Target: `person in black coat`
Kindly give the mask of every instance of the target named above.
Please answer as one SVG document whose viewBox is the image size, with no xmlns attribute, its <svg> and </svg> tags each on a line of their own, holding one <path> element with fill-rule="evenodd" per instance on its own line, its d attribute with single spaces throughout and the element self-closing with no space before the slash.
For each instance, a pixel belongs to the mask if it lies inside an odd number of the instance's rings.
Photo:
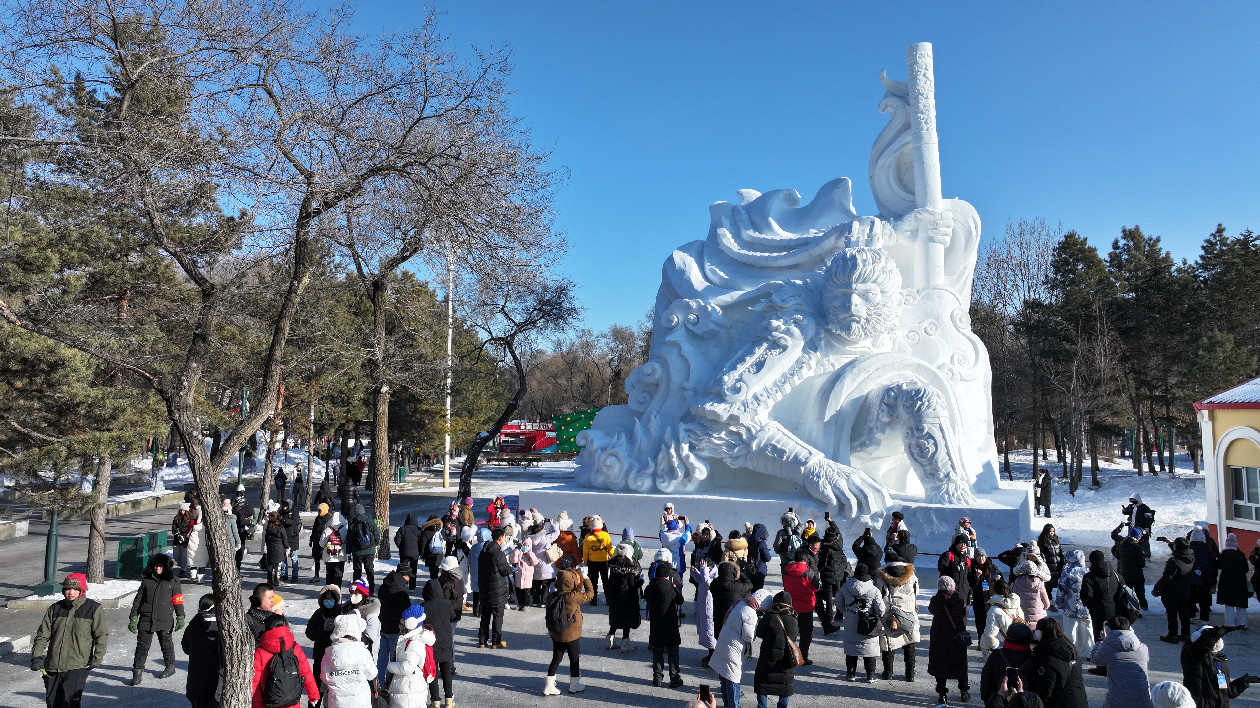
<svg viewBox="0 0 1260 708">
<path fill-rule="evenodd" d="M 684 602 L 682 591 L 683 582 L 672 564 L 672 552 L 663 548 L 656 552 L 654 559 L 654 573 L 643 593 L 647 606 L 649 625 L 649 647 L 652 653 L 653 686 L 661 687 L 666 653 L 669 659 L 670 687 L 675 688 L 683 684 L 679 668 L 679 657 L 678 650 L 681 643 L 679 615 L 678 611 Z"/>
<path fill-rule="evenodd" d="M 308 492 L 307 483 L 299 465 L 294 477 L 292 491 L 292 497 L 293 507 L 299 512 L 306 510 Z"/>
<path fill-rule="evenodd" d="M 140 684 L 143 672 L 154 634 L 157 634 L 163 657 L 165 669 L 159 678 L 165 678 L 176 673 L 176 659 L 172 632 L 183 628 L 185 615 L 183 594 L 179 580 L 174 576 L 172 560 L 165 554 L 154 554 L 144 570 L 142 582 L 131 607 L 129 630 L 137 635 L 137 644 L 133 661 L 133 686 Z"/>
<path fill-rule="evenodd" d="M 1015 623 L 1010 626 L 1000 647 L 989 654 L 981 670 L 980 694 L 981 700 L 987 707 L 1000 692 L 1008 667 L 1018 669 L 1024 690 L 1031 692 L 1035 676 L 1036 663 L 1032 654 L 1033 630 L 1025 623 Z"/>
<path fill-rule="evenodd" d="M 199 600 L 199 608 L 182 635 L 181 648 L 188 657 L 188 663 L 185 694 L 192 708 L 216 708 L 220 707 L 224 659 L 216 617 L 213 593 L 206 593 Z"/>
<path fill-rule="evenodd" d="M 969 541 L 967 536 L 960 534 L 954 538 L 954 542 L 950 549 L 940 555 L 938 559 L 938 576 L 949 576 L 954 582 L 955 590 L 962 599 L 963 605 L 969 605 L 971 601 L 971 586 L 969 576 L 972 560 L 968 555 L 967 548 Z"/>
<path fill-rule="evenodd" d="M 400 569 L 405 568 L 409 570 L 410 586 L 411 591 L 415 589 L 419 561 L 423 547 L 421 543 L 422 532 L 418 524 L 415 514 L 408 514 L 403 524 L 396 532 L 393 540 L 398 552 Z M 442 559 L 438 559 L 439 565 Z"/>
<path fill-rule="evenodd" d="M 1116 615 L 1117 611 L 1115 598 L 1119 590 L 1119 578 L 1113 571 L 1102 551 L 1096 549 L 1089 554 L 1090 569 L 1085 575 L 1082 583 L 1080 595 L 1081 602 L 1089 611 L 1094 630 L 1095 640 L 1100 642 L 1104 635 L 1103 630 L 1106 622 Z"/>
<path fill-rule="evenodd" d="M 268 513 L 268 520 L 264 531 L 265 557 L 265 563 L 268 575 L 268 583 L 275 587 L 280 585 L 280 569 L 288 555 L 288 534 L 279 517 L 278 511 Z"/>
<path fill-rule="evenodd" d="M 623 652 L 631 652 L 630 631 L 639 628 L 641 624 L 640 600 L 643 584 L 642 569 L 633 559 L 633 547 L 628 544 L 619 544 L 614 557 L 609 564 L 609 577 L 605 590 L 608 605 L 609 627 L 606 637 L 606 649 L 612 649 L 616 631 L 622 631 L 621 648 Z M 711 593 L 716 593 L 716 585 L 710 588 Z M 721 569 L 719 565 L 719 579 L 721 576 Z"/>
<path fill-rule="evenodd" d="M 715 629 L 715 636 L 720 632 L 730 608 L 754 591 L 751 582 L 742 576 L 737 565 L 730 562 L 723 562 L 717 566 L 717 576 L 710 585 L 710 595 L 712 599 L 713 609 L 712 617 Z"/>
<path fill-rule="evenodd" d="M 288 477 L 282 466 L 276 472 L 274 476 L 274 483 L 278 491 L 278 500 L 285 501 L 285 490 L 288 481 Z"/>
<path fill-rule="evenodd" d="M 341 601 L 341 592 L 339 586 L 330 584 L 323 587 L 317 598 L 319 605 L 306 624 L 305 635 L 313 644 L 311 656 L 313 667 L 320 667 L 323 656 L 332 643 L 333 621 L 339 616 L 346 613 Z M 315 671 L 316 682 L 323 694 L 323 684 L 319 671 Z"/>
<path fill-rule="evenodd" d="M 868 527 L 860 537 L 853 543 L 852 548 L 858 564 L 866 565 L 871 577 L 874 577 L 882 565 L 883 551 L 875 539 L 872 530 Z"/>
<path fill-rule="evenodd" d="M 1246 610 L 1251 594 L 1247 581 L 1248 559 L 1238 548 L 1238 542 L 1235 534 L 1229 532 L 1225 541 L 1225 549 L 1221 552 L 1217 562 L 1219 570 L 1219 579 L 1217 601 L 1224 606 L 1225 626 L 1233 628 L 1246 627 Z"/>
<path fill-rule="evenodd" d="M 1238 697 L 1251 684 L 1260 682 L 1260 678 L 1247 674 L 1235 679 L 1230 678 L 1227 655 L 1223 654 L 1224 636 L 1233 630 L 1228 628 L 1205 625 L 1196 631 L 1182 647 L 1180 661 L 1183 673 L 1183 684 L 1189 691 L 1197 708 L 1227 708 L 1230 699 Z"/>
<path fill-rule="evenodd" d="M 918 552 L 917 546 L 911 542 L 911 534 L 908 529 L 901 529 L 897 532 L 896 541 L 885 550 L 885 563 L 892 562 L 901 562 L 912 566 L 916 560 Z"/>
<path fill-rule="evenodd" d="M 302 529 L 301 519 L 296 508 L 287 500 L 281 503 L 280 518 L 286 534 L 286 558 L 283 564 L 282 574 L 287 574 L 290 583 L 299 581 L 298 554 L 299 542 Z"/>
<path fill-rule="evenodd" d="M 817 596 L 815 608 L 825 635 L 837 631 L 836 620 L 843 621 L 843 612 L 838 618 L 835 605 L 835 597 L 841 587 L 848 579 L 853 572 L 845 551 L 843 536 L 834 521 L 827 517 L 829 525 L 824 533 L 818 557 L 818 569 L 821 581 Z M 715 620 L 720 622 L 725 614 L 715 614 Z"/>
<path fill-rule="evenodd" d="M 1257 544 L 1250 552 L 1248 559 L 1252 567 L 1251 586 L 1256 595 L 1260 598 L 1260 540 L 1257 540 Z"/>
<path fill-rule="evenodd" d="M 1150 543 L 1155 513 L 1149 506 L 1143 503 L 1140 494 L 1135 492 L 1129 499 L 1129 504 L 1122 507 L 1122 512 L 1128 519 L 1129 527 L 1141 529 L 1142 535 L 1139 544 L 1148 559 L 1150 555 Z"/>
<path fill-rule="evenodd" d="M 493 648 L 507 648 L 502 636 L 503 615 L 508 598 L 508 585 L 504 579 L 512 575 L 515 568 L 507 561 L 503 548 L 505 541 L 504 529 L 500 527 L 491 531 L 491 541 L 485 544 L 478 558 L 478 578 L 481 609 L 481 617 L 478 635 L 478 647 L 485 648 L 488 644 Z"/>
<path fill-rule="evenodd" d="M 1014 567 L 1022 560 L 1024 553 L 1030 544 L 1019 542 L 1012 548 L 1002 552 L 997 555 L 997 560 L 1008 566 L 1008 574 L 1013 571 Z"/>
<path fill-rule="evenodd" d="M 1181 643 L 1191 632 L 1189 599 L 1190 593 L 1190 577 L 1193 571 L 1194 557 L 1186 538 L 1179 538 L 1169 544 L 1173 555 L 1166 561 L 1162 575 L 1152 589 L 1152 595 L 1161 598 L 1167 614 L 1168 634 L 1160 637 L 1161 641 L 1172 643 Z M 1177 631 L 1180 620 L 1181 632 Z M 1160 540 L 1168 541 L 1163 536 Z"/>
<path fill-rule="evenodd" d="M 1045 468 L 1040 468 L 1037 472 L 1033 483 L 1034 489 L 1034 506 L 1036 516 L 1042 516 L 1041 511 L 1044 508 L 1046 518 L 1051 518 L 1052 486 L 1052 480 L 1048 470 Z"/>
<path fill-rule="evenodd" d="M 753 583 L 754 590 L 763 588 L 768 569 L 768 564 L 774 556 L 773 551 L 768 540 L 768 530 L 764 524 L 756 523 L 747 538 L 749 558 L 750 563 L 756 568 L 749 579 Z"/>
<path fill-rule="evenodd" d="M 1038 621 L 1036 629 L 1040 637 L 1032 651 L 1036 668 L 1030 686 L 1026 686 L 1040 697 L 1045 705 L 1060 708 L 1088 708 L 1081 667 L 1074 644 L 1064 634 L 1056 619 L 1046 617 Z"/>
<path fill-rule="evenodd" d="M 956 678 L 962 702 L 970 700 L 968 673 L 968 647 L 961 645 L 957 639 L 958 633 L 966 629 L 967 601 L 957 592 L 954 578 L 943 574 L 938 579 L 938 591 L 931 599 L 928 608 L 932 618 L 929 640 L 927 673 L 935 678 L 939 703 L 946 703 L 947 693 L 947 680 Z"/>
<path fill-rule="evenodd" d="M 430 551 L 430 546 L 435 534 L 443 533 L 444 525 L 442 519 L 436 515 L 431 514 L 423 525 L 421 525 L 418 538 L 419 552 L 429 571 L 431 579 L 436 577 L 441 563 L 446 555 L 446 544 L 443 545 L 443 552 L 439 554 Z"/>
<path fill-rule="evenodd" d="M 315 494 L 314 503 L 317 504 L 323 503 L 328 505 L 330 509 L 334 506 L 336 500 L 328 484 L 329 481 L 327 473 L 323 478 Z"/>
<path fill-rule="evenodd" d="M 1004 579 L 1003 575 L 983 548 L 977 547 L 967 577 L 971 590 L 971 603 L 973 608 L 976 627 L 978 635 L 983 635 L 987 624 L 987 617 L 991 602 L 994 584 L 998 581 Z"/>
<path fill-rule="evenodd" d="M 1112 532 L 1112 537 L 1116 544 L 1113 548 L 1113 554 L 1116 559 L 1118 572 L 1122 580 L 1138 594 L 1140 609 L 1144 611 L 1148 609 L 1148 604 L 1144 571 L 1147 559 L 1140 544 L 1142 533 L 1140 529 L 1129 528 L 1127 532 L 1120 534 L 1121 530 L 1125 528 L 1124 523 Z"/>
<path fill-rule="evenodd" d="M 253 540 L 257 521 L 255 510 L 248 502 L 243 484 L 238 484 L 232 505 L 237 526 L 238 534 L 241 541 L 241 546 L 236 552 L 236 566 L 239 572 L 242 565 L 247 545 L 246 541 Z"/>
<path fill-rule="evenodd" d="M 448 700 L 448 705 L 453 702 L 453 678 L 455 671 L 453 660 L 453 623 L 459 619 L 459 608 L 451 601 L 439 579 L 430 579 L 424 584 L 422 592 L 422 600 L 425 610 L 425 622 L 434 632 L 435 640 L 432 649 L 444 695 Z M 438 681 L 436 677 L 431 686 L 430 698 L 433 702 L 437 702 L 436 691 Z"/>
<path fill-rule="evenodd" d="M 313 522 L 312 529 L 307 543 L 311 551 L 313 570 L 313 576 L 308 582 L 313 584 L 320 581 L 320 564 L 322 560 L 324 548 L 319 544 L 324 531 L 332 520 L 332 515 L 329 505 L 321 502 L 317 507 L 317 515 Z"/>
<path fill-rule="evenodd" d="M 1047 567 L 1051 574 L 1051 580 L 1046 583 L 1047 592 L 1053 596 L 1053 589 L 1057 588 L 1057 584 L 1064 565 L 1064 555 L 1056 529 L 1053 524 L 1045 524 L 1038 538 L 1037 543 Z"/>
<path fill-rule="evenodd" d="M 789 697 L 794 694 L 794 663 L 788 649 L 788 638 L 795 642 L 798 638 L 797 614 L 794 610 L 791 596 L 784 590 L 773 596 L 771 607 L 764 612 L 757 625 L 756 636 L 762 640 L 753 682 L 754 693 L 759 696 L 778 696 L 777 707 L 787 708 Z"/>
<path fill-rule="evenodd" d="M 414 586 L 414 577 L 409 577 L 410 570 L 400 566 L 386 575 L 376 590 L 380 604 L 381 644 L 378 654 L 378 675 L 386 673 L 380 669 L 385 666 L 396 648 L 399 636 L 402 631 L 401 624 L 404 612 L 412 604 L 408 589 Z"/>
<path fill-rule="evenodd" d="M 1218 553 L 1213 545 L 1208 543 L 1206 534 L 1199 527 L 1190 531 L 1190 547 L 1195 559 L 1192 573 L 1190 577 L 1190 608 L 1192 617 L 1197 611 L 1200 621 L 1205 622 L 1209 620 L 1213 596 L 1216 589 L 1218 569 L 1217 564 Z"/>
</svg>

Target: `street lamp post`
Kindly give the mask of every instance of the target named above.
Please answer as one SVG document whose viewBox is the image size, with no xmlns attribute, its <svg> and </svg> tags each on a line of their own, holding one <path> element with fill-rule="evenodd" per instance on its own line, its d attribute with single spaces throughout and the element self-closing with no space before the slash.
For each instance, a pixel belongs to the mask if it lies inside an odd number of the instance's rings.
<svg viewBox="0 0 1260 708">
<path fill-rule="evenodd" d="M 34 588 L 34 594 L 38 596 L 49 596 L 57 594 L 59 587 L 55 580 L 57 561 L 59 514 L 58 509 L 54 508 L 50 510 L 50 523 L 47 536 L 44 569 L 44 581 Z"/>
</svg>

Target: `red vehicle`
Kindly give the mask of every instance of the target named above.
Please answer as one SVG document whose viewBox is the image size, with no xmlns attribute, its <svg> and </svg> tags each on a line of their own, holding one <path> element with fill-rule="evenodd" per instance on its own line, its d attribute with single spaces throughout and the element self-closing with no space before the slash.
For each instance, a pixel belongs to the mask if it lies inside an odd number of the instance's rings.
<svg viewBox="0 0 1260 708">
<path fill-rule="evenodd" d="M 496 449 L 501 453 L 531 453 L 543 451 L 557 443 L 554 425 L 551 421 L 543 422 L 514 421 L 503 426 L 496 441 Z"/>
</svg>

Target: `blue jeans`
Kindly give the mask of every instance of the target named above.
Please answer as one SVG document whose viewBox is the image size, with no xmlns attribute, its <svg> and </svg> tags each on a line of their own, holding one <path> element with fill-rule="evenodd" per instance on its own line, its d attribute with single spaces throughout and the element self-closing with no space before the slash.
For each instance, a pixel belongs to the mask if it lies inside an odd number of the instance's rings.
<svg viewBox="0 0 1260 708">
<path fill-rule="evenodd" d="M 285 561 L 280 564 L 280 572 L 281 576 L 289 575 L 291 570 L 291 576 L 295 581 L 298 577 L 299 573 L 298 562 L 298 553 L 297 549 L 290 549 Z"/>
<path fill-rule="evenodd" d="M 719 676 L 721 684 L 721 692 L 723 699 L 723 703 L 726 708 L 738 708 L 740 703 L 741 695 L 741 687 L 740 683 L 730 681 L 723 677 Z"/>
<path fill-rule="evenodd" d="M 378 680 L 384 683 L 385 677 L 388 677 L 387 666 L 389 662 L 393 660 L 393 655 L 395 651 L 400 634 L 389 634 L 382 632 L 380 636 L 380 646 L 377 659 L 378 667 Z"/>
<path fill-rule="evenodd" d="M 769 696 L 758 694 L 757 697 L 757 708 L 769 708 Z M 777 699 L 777 708 L 788 708 L 790 696 L 779 696 Z"/>
</svg>

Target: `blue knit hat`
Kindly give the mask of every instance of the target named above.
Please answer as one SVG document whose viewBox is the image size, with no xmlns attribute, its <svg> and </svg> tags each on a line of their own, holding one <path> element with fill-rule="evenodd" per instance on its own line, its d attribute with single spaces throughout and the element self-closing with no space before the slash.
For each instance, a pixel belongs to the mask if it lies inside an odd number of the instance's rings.
<svg viewBox="0 0 1260 708">
<path fill-rule="evenodd" d="M 411 604 L 402 614 L 402 620 L 405 627 L 409 630 L 415 629 L 423 622 L 426 616 L 424 606 L 419 604 Z"/>
</svg>

